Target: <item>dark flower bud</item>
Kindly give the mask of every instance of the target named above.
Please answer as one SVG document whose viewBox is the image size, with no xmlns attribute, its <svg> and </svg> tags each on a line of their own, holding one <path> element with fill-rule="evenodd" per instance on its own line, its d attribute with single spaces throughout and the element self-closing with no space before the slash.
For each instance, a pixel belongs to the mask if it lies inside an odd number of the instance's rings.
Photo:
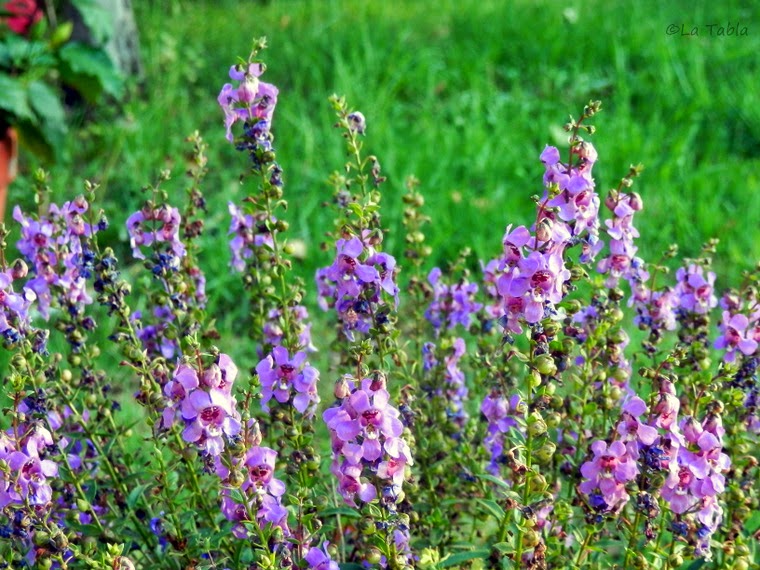
<svg viewBox="0 0 760 570">
<path fill-rule="evenodd" d="M 28 272 L 28 267 L 24 260 L 20 259 L 14 260 L 11 270 L 11 276 L 14 280 L 21 279 L 27 276 Z"/>
<path fill-rule="evenodd" d="M 350 130 L 357 133 L 361 135 L 365 134 L 366 126 L 366 120 L 363 114 L 357 111 L 352 113 L 347 116 L 348 125 Z"/>
</svg>

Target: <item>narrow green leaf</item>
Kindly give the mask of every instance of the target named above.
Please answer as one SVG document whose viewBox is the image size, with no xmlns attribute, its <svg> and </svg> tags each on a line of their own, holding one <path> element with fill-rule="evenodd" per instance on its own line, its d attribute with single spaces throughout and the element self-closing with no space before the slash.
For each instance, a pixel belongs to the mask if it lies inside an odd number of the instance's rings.
<svg viewBox="0 0 760 570">
<path fill-rule="evenodd" d="M 356 510 L 348 507 L 334 507 L 336 508 L 331 508 L 320 511 L 320 514 L 325 517 L 338 515 L 353 518 L 359 518 L 361 517 L 360 513 Z"/>
<path fill-rule="evenodd" d="M 480 558 L 483 559 L 487 558 L 490 554 L 490 549 L 478 549 L 476 550 L 449 555 L 438 564 L 438 568 L 444 568 L 453 567 L 467 561 Z"/>
<path fill-rule="evenodd" d="M 512 489 L 507 482 L 500 478 L 486 473 L 478 474 L 477 477 L 495 484 L 500 487 L 500 488 L 506 497 L 511 498 L 515 500 L 519 500 L 520 496 L 515 492 Z"/>
<path fill-rule="evenodd" d="M 476 499 L 476 503 L 482 507 L 489 514 L 494 517 L 497 521 L 501 521 L 504 517 L 505 513 L 502 507 L 498 505 L 495 501 L 488 499 Z"/>
<path fill-rule="evenodd" d="M 142 495 L 145 490 L 151 486 L 151 483 L 147 483 L 145 484 L 139 485 L 132 490 L 129 494 L 126 501 L 130 509 L 133 509 Z"/>
</svg>

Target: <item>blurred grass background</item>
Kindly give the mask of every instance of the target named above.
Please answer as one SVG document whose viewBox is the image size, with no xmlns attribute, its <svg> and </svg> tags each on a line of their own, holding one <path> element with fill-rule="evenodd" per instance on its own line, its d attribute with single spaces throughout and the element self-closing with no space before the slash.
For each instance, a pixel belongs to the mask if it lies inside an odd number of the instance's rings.
<svg viewBox="0 0 760 570">
<path fill-rule="evenodd" d="M 247 56 L 252 38 L 264 35 L 269 39 L 267 81 L 278 85 L 281 94 L 274 118 L 275 143 L 285 174 L 290 239 L 304 239 L 308 255 L 295 269 L 310 283 L 314 270 L 330 261 L 318 245 L 332 224 L 332 211 L 321 206 L 331 193 L 324 180 L 344 162 L 344 148 L 326 98 L 332 93 L 345 94 L 353 106 L 367 116 L 366 151 L 378 155 L 386 175 L 384 217 L 390 231 L 386 247 L 399 257 L 402 253 L 401 200 L 405 176 L 413 173 L 421 180 L 432 222 L 427 231 L 436 264 L 444 264 L 468 245 L 484 260 L 497 254 L 506 224 L 529 224 L 534 211 L 529 196 L 541 191 L 542 166 L 537 158 L 545 144 L 564 145 L 561 125 L 591 99 L 602 99 L 604 111 L 594 120 L 599 132 L 592 137 L 601 157 L 594 171 L 600 193 L 617 184 L 631 163 L 643 163 L 646 169 L 636 185 L 646 207 L 636 220 L 641 231 L 640 256 L 655 262 L 671 242 L 679 243 L 683 256 L 696 255 L 702 243 L 713 236 L 721 239 L 716 265 L 719 289 L 734 282 L 760 258 L 760 96 L 757 89 L 760 46 L 760 4 L 734 5 L 706 1 L 574 2 L 473 0 L 389 1 L 290 0 L 263 2 L 134 0 L 146 73 L 144 82 L 123 105 L 106 105 L 92 111 L 70 138 L 64 159 L 51 169 L 56 198 L 65 201 L 81 190 L 83 178 L 100 181 L 102 202 L 112 222 L 111 237 L 127 241 L 123 221 L 145 199 L 140 187 L 156 179 L 160 169 L 171 168 L 175 178 L 169 184 L 179 203 L 184 199 L 183 156 L 188 148 L 183 139 L 197 128 L 209 144 L 209 173 L 205 188 L 210 207 L 202 258 L 221 331 L 244 318 L 240 280 L 227 269 L 227 200 L 240 200 L 250 188 L 238 183 L 247 161 L 226 142 L 216 97 L 238 55 Z M 11 201 L 33 208 L 28 179 L 20 179 L 12 189 Z M 707 24 L 747 28 L 746 36 L 709 34 Z M 670 24 L 699 27 L 699 36 L 667 35 Z M 124 245 L 120 257 L 130 258 Z M 26 174 L 36 165 L 26 162 Z"/>
</svg>

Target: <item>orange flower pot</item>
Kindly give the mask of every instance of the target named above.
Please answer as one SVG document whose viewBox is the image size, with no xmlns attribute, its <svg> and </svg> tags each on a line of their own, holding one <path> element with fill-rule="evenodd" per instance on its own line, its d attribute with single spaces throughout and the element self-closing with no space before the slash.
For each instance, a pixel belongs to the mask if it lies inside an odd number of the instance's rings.
<svg viewBox="0 0 760 570">
<path fill-rule="evenodd" d="M 5 210 L 7 201 L 8 188 L 11 182 L 15 179 L 17 172 L 18 146 L 18 138 L 16 130 L 8 126 L 0 139 L 0 222 L 4 221 Z"/>
</svg>

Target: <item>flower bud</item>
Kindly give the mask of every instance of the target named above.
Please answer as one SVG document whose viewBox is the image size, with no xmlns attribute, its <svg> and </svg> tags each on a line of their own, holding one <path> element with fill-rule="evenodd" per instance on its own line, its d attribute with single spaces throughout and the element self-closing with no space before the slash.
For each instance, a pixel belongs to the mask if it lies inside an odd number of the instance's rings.
<svg viewBox="0 0 760 570">
<path fill-rule="evenodd" d="M 350 113 L 347 117 L 348 126 L 350 131 L 355 132 L 358 134 L 363 135 L 366 129 L 366 120 L 364 116 L 361 112 L 355 111 L 357 112 Z"/>
<path fill-rule="evenodd" d="M 539 241 L 543 242 L 550 241 L 552 234 L 553 224 L 551 220 L 544 218 L 539 223 L 536 228 L 536 237 Z"/>
<path fill-rule="evenodd" d="M 539 449 L 535 451 L 534 455 L 537 461 L 542 465 L 546 465 L 550 463 L 556 451 L 556 444 L 550 441 L 542 445 Z M 535 478 L 531 478 L 531 483 L 532 483 Z"/>
<path fill-rule="evenodd" d="M 42 547 L 47 545 L 50 539 L 50 535 L 48 532 L 39 530 L 34 533 L 33 542 L 37 546 Z"/>
<path fill-rule="evenodd" d="M 547 426 L 541 415 L 536 412 L 534 412 L 530 417 L 528 421 L 528 425 L 527 429 L 529 434 L 534 437 L 541 435 L 547 431 Z"/>
<path fill-rule="evenodd" d="M 539 371 L 535 370 L 531 370 L 528 375 L 526 379 L 528 385 L 532 390 L 540 386 L 542 380 Z"/>
<path fill-rule="evenodd" d="M 118 556 L 114 561 L 113 567 L 117 570 L 135 570 L 135 567 L 133 563 L 129 558 L 122 556 Z"/>
<path fill-rule="evenodd" d="M 376 548 L 370 548 L 367 554 L 366 561 L 370 564 L 375 565 L 373 564 L 378 564 L 381 562 L 382 556 L 381 552 Z"/>
<path fill-rule="evenodd" d="M 335 382 L 334 393 L 335 398 L 340 400 L 345 398 L 350 395 L 350 390 L 347 376 L 343 376 Z"/>
<path fill-rule="evenodd" d="M 523 538 L 523 545 L 527 548 L 532 548 L 536 546 L 540 541 L 540 536 L 537 531 L 531 529 L 524 533 Z"/>
<path fill-rule="evenodd" d="M 537 357 L 535 361 L 535 367 L 538 372 L 544 376 L 554 376 L 557 372 L 557 367 L 552 356 L 548 354 L 542 354 Z"/>
<path fill-rule="evenodd" d="M 11 276 L 13 280 L 22 279 L 27 276 L 28 272 L 28 267 L 24 260 L 20 259 L 14 260 L 11 270 Z"/>
</svg>

